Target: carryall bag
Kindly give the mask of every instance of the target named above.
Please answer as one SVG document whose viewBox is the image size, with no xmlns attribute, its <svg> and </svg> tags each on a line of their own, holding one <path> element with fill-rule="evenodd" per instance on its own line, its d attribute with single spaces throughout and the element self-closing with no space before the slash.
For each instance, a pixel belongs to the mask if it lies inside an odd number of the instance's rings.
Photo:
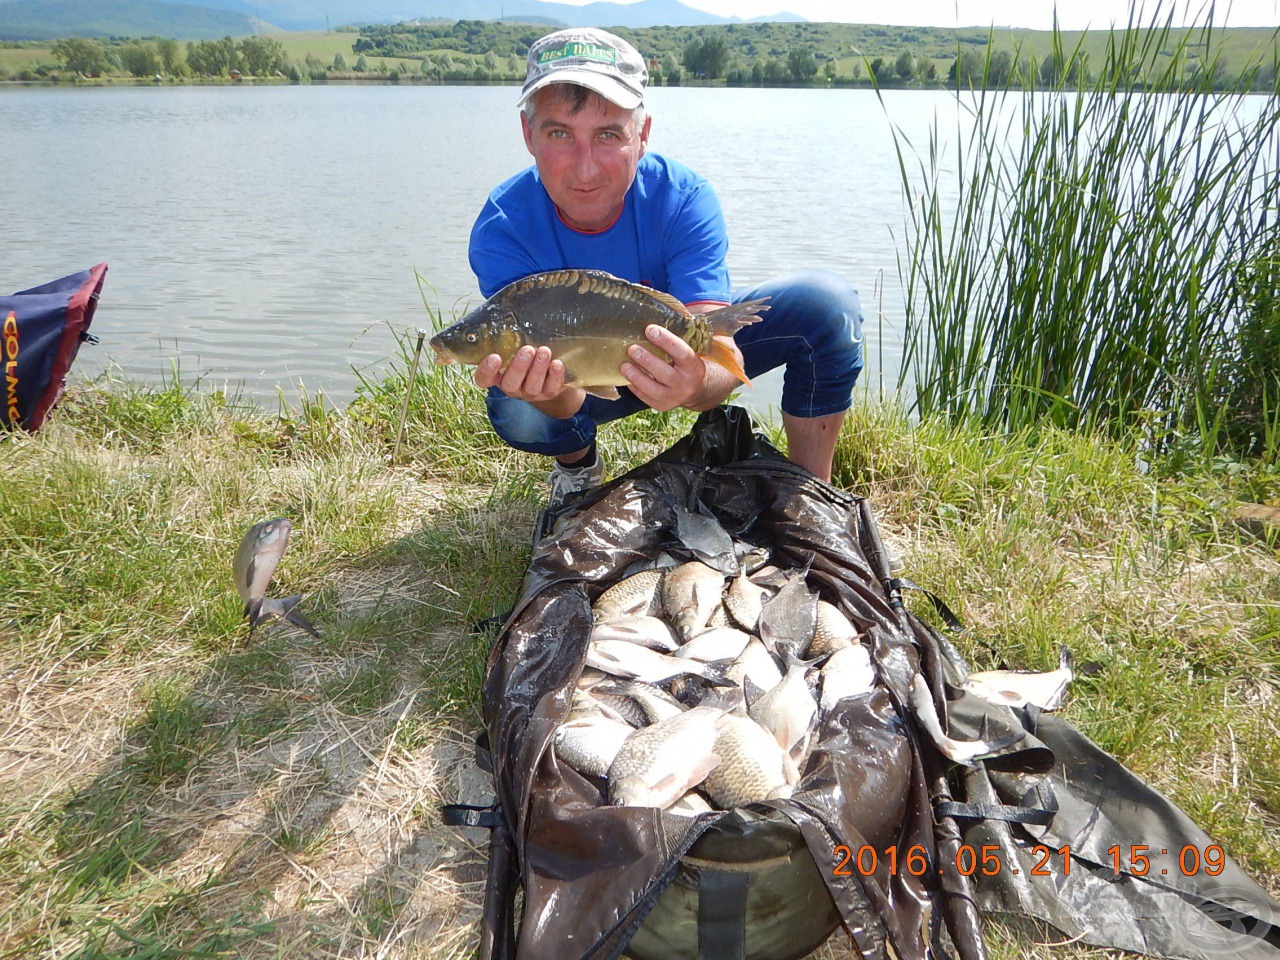
<svg viewBox="0 0 1280 960">
<path fill-rule="evenodd" d="M 88 270 L 72 274 L 46 284 L 0 297 L 0 362 L 3 366 L 3 401 L 0 405 L 0 423 L 34 432 L 42 425 L 48 413 L 62 397 L 68 372 L 83 342 L 98 342 L 88 333 L 107 270 L 107 264 L 101 263 Z"/>
<path fill-rule="evenodd" d="M 548 516 L 524 579 L 522 595 L 490 650 L 483 691 L 486 729 L 481 761 L 495 775 L 495 807 L 446 809 L 446 823 L 492 829 L 479 960 L 769 960 L 796 960 L 842 926 L 859 960 L 986 960 L 980 912 L 1038 917 L 1086 943 L 1179 960 L 1280 960 L 1280 907 L 1225 854 L 1214 872 L 1112 870 L 1106 848 L 1142 844 L 1170 851 L 1208 851 L 1214 842 L 1183 813 L 1063 720 L 1035 709 L 993 705 L 960 689 L 970 670 L 949 639 L 905 608 L 901 591 L 921 588 L 892 575 L 867 501 L 819 481 L 754 434 L 746 412 L 730 406 L 703 413 L 690 435 L 653 460 Z M 871 693 L 840 701 L 818 729 L 818 741 L 793 796 L 690 819 L 649 808 L 608 806 L 597 784 L 557 761 L 550 742 L 568 710 L 591 629 L 591 601 L 636 563 L 672 545 L 672 502 L 697 498 L 733 536 L 769 543 L 784 562 L 811 561 L 808 579 L 857 626 L 871 652 L 879 684 Z M 1008 744 L 969 767 L 953 766 L 918 732 L 904 689 L 917 671 L 925 678 L 953 736 Z M 943 620 L 956 629 L 959 621 L 934 597 Z M 1054 869 L 1039 869 L 1050 851 Z"/>
</svg>

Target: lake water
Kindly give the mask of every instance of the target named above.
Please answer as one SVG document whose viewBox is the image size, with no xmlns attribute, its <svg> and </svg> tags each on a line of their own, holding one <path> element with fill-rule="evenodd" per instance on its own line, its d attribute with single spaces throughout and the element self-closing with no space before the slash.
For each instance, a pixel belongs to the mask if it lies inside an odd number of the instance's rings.
<svg viewBox="0 0 1280 960">
<path fill-rule="evenodd" d="M 340 404 L 354 396 L 358 370 L 375 378 L 395 353 L 394 335 L 429 325 L 415 272 L 427 283 L 427 302 L 446 316 L 481 301 L 465 255 L 469 229 L 490 188 L 530 163 L 519 132 L 514 87 L 372 86 L 215 87 L 0 90 L 0 125 L 5 149 L 0 178 L 0 290 L 11 293 L 105 261 L 110 266 L 93 329 L 102 343 L 82 351 L 75 372 L 87 376 L 114 365 L 129 379 L 155 382 L 176 372 L 184 381 L 234 389 L 267 402 L 320 390 Z M 895 257 L 903 223 L 902 196 L 890 122 L 925 139 L 936 110 L 954 117 L 954 99 L 943 93 L 887 91 L 883 106 L 870 91 L 656 88 L 649 97 L 654 123 L 649 147 L 681 160 L 712 180 L 724 207 L 730 235 L 729 267 L 735 285 L 819 266 L 844 275 L 862 292 L 868 334 L 866 384 L 877 388 L 882 367 L 888 389 L 898 368 L 901 301 Z M 779 378 L 767 377 L 746 401 L 760 411 L 777 401 Z M 883 281 L 883 331 L 877 318 Z"/>
</svg>

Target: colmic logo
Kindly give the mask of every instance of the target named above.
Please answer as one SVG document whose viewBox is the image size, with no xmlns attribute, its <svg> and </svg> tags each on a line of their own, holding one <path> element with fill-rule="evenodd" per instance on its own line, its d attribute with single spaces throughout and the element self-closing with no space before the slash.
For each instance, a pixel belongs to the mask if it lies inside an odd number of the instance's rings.
<svg viewBox="0 0 1280 960">
<path fill-rule="evenodd" d="M 21 423 L 21 416 L 18 407 L 17 391 L 19 383 L 17 367 L 20 348 L 19 331 L 15 312 L 11 311 L 5 319 L 2 330 L 4 350 L 6 389 L 5 393 L 7 421 L 15 425 Z"/>
<path fill-rule="evenodd" d="M 611 48 L 583 42 L 573 42 L 558 48 L 544 51 L 538 57 L 538 63 L 547 63 L 571 57 L 577 57 L 605 63 L 616 63 L 617 52 Z"/>
</svg>

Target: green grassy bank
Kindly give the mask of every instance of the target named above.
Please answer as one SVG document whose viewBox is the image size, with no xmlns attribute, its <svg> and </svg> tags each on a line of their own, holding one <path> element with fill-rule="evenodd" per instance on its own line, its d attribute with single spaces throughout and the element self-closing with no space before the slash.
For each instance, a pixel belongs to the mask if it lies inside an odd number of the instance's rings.
<svg viewBox="0 0 1280 960">
<path fill-rule="evenodd" d="M 542 464 L 505 450 L 484 425 L 479 391 L 447 369 L 420 375 L 399 463 L 388 462 L 407 378 L 365 383 L 352 407 L 339 413 L 318 399 L 274 414 L 246 409 L 222 396 L 104 382 L 76 387 L 42 434 L 0 436 L 0 958 L 378 957 L 455 958 L 473 956 L 484 872 L 480 833 L 438 826 L 439 802 L 484 802 L 484 779 L 470 763 L 486 640 L 469 634 L 469 623 L 507 608 L 515 598 L 545 480 Z M 840 442 L 836 482 L 872 498 L 888 537 L 905 557 L 908 575 L 941 595 L 970 625 L 963 646 L 976 664 L 1051 669 L 1061 643 L 1103 669 L 1077 681 L 1063 715 L 1179 804 L 1268 888 L 1280 892 L 1280 735 L 1275 714 L 1280 674 L 1280 562 L 1272 547 L 1244 535 L 1229 519 L 1238 494 L 1276 496 L 1275 478 L 1206 471 L 1170 476 L 1140 470 L 1132 445 L 1054 430 L 1006 435 L 908 420 L 860 400 Z M 240 535 L 254 521 L 288 515 L 295 531 L 271 594 L 302 593 L 321 640 L 274 620 L 248 637 L 229 569 Z M 693 418 L 648 415 L 610 426 L 603 439 L 613 474 L 643 461 L 685 432 Z M 991 925 L 995 957 L 1100 957 L 1079 946 L 1048 948 L 1053 932 Z"/>
</svg>

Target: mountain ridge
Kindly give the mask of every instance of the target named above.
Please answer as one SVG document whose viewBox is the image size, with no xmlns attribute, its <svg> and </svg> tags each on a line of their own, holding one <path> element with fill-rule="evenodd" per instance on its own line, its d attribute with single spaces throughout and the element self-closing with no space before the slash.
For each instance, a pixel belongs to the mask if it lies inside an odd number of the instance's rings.
<svg viewBox="0 0 1280 960">
<path fill-rule="evenodd" d="M 509 20 L 525 17 L 536 18 L 536 22 L 580 26 L 643 28 L 653 26 L 690 26 L 758 22 L 807 22 L 802 18 L 786 12 L 748 19 L 716 16 L 676 0 L 641 0 L 635 3 L 594 2 L 583 6 L 539 0 L 205 0 L 200 4 L 159 0 L 0 0 L 0 40 L 45 40 L 65 37 L 142 36 L 166 36 L 184 40 L 246 35 L 273 30 L 318 30 L 347 25 L 436 20 Z"/>
</svg>

